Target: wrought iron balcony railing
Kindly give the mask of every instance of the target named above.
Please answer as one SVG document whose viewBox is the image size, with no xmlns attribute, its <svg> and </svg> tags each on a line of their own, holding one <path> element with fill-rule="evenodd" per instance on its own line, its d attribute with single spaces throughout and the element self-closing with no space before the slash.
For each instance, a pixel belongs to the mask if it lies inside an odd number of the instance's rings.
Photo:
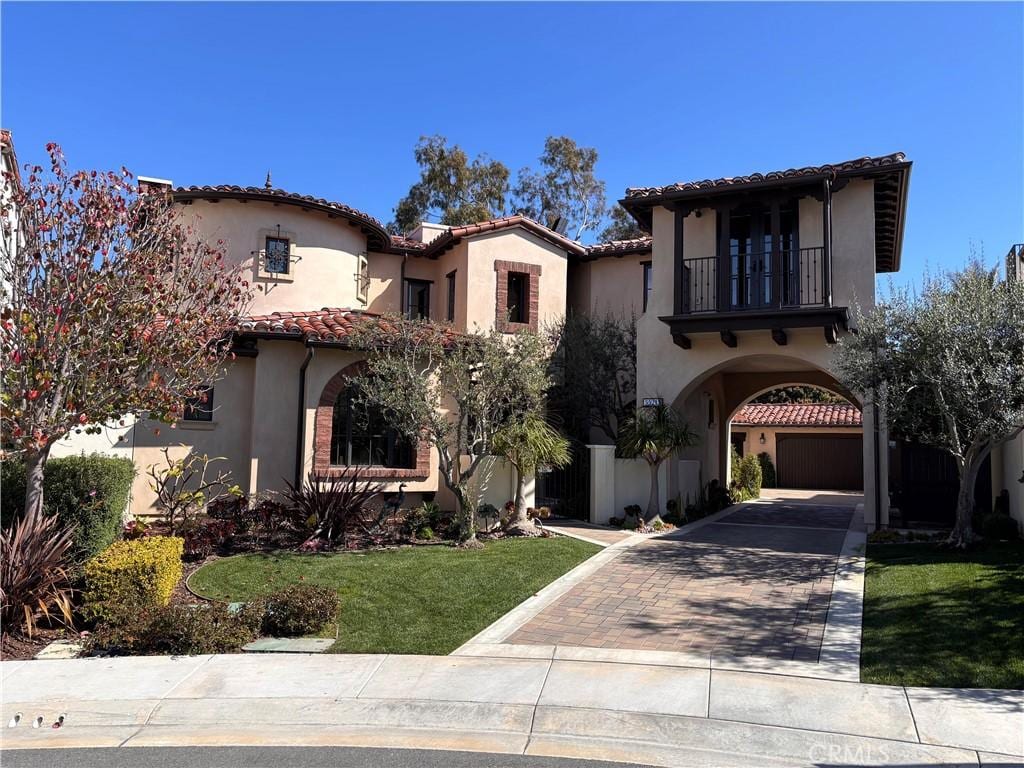
<svg viewBox="0 0 1024 768">
<path fill-rule="evenodd" d="M 682 274 L 682 314 L 688 315 L 745 311 L 763 311 L 818 307 L 828 307 L 830 302 L 825 290 L 825 253 L 822 247 L 732 255 L 725 259 L 716 256 L 684 259 Z"/>
</svg>

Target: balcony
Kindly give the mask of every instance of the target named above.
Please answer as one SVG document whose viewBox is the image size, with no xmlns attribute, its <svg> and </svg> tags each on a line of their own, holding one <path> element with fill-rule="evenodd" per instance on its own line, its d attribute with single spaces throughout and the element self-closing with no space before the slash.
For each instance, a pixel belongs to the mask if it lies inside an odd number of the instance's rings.
<svg viewBox="0 0 1024 768">
<path fill-rule="evenodd" d="M 808 248 L 733 254 L 725 258 L 714 256 L 683 259 L 680 263 L 678 292 L 676 296 L 677 314 L 660 318 L 669 325 L 675 342 L 686 350 L 691 346 L 690 333 L 718 332 L 726 346 L 737 347 L 736 331 L 771 330 L 774 341 L 781 346 L 788 343 L 787 329 L 817 327 L 824 329 L 826 341 L 834 344 L 840 327 L 847 327 L 848 308 L 832 306 L 830 285 L 831 271 L 825 248 Z"/>
<path fill-rule="evenodd" d="M 1006 279 L 1009 281 L 1024 280 L 1024 244 L 1016 244 L 1012 246 L 1007 254 L 1005 262 L 1006 266 Z"/>
</svg>

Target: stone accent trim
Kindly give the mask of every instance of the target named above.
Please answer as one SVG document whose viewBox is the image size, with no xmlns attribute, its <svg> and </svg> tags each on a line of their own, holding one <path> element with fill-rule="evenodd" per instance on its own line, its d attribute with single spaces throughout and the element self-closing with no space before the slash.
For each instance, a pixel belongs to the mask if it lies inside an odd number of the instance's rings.
<svg viewBox="0 0 1024 768">
<path fill-rule="evenodd" d="M 333 415 L 334 405 L 342 391 L 347 387 L 350 380 L 363 374 L 366 367 L 365 361 L 358 361 L 347 366 L 336 373 L 326 384 L 319 399 L 315 416 L 313 442 L 313 467 L 315 472 L 333 477 L 344 477 L 352 474 L 358 469 L 360 478 L 384 480 L 400 480 L 407 479 L 426 480 L 430 474 L 430 445 L 425 439 L 418 440 L 416 446 L 416 468 L 357 467 L 331 466 L 330 459 Z"/>
<path fill-rule="evenodd" d="M 500 260 L 493 262 L 496 275 L 496 303 L 495 328 L 504 333 L 514 333 L 527 328 L 534 331 L 538 330 L 539 300 L 539 279 L 543 269 L 540 265 Z M 516 323 L 508 321 L 508 277 L 510 273 L 520 273 L 528 276 L 527 297 L 527 323 Z"/>
</svg>

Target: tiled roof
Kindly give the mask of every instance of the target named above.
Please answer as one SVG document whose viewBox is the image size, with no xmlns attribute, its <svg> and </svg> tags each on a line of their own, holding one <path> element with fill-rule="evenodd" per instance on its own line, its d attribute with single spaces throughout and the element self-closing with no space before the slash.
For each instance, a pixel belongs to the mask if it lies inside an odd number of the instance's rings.
<svg viewBox="0 0 1024 768">
<path fill-rule="evenodd" d="M 597 258 L 605 256 L 621 256 L 640 253 L 649 253 L 652 249 L 652 238 L 648 236 L 639 238 L 613 241 L 595 244 L 588 247 L 586 255 L 591 258 Z"/>
<path fill-rule="evenodd" d="M 861 411 L 851 404 L 770 404 L 750 403 L 742 408 L 733 418 L 732 423 L 736 425 L 765 426 L 838 427 L 862 427 Z"/>
<path fill-rule="evenodd" d="M 239 328 L 244 333 L 254 333 L 262 335 L 279 335 L 283 337 L 299 337 L 309 341 L 339 342 L 348 337 L 355 323 L 367 318 L 379 318 L 376 314 L 340 308 L 324 308 L 318 311 L 298 312 L 279 312 L 242 318 L 239 322 Z"/>
<path fill-rule="evenodd" d="M 391 235 L 391 242 L 392 248 L 401 251 L 422 251 L 426 249 L 427 245 L 426 243 L 399 235 Z"/>
<path fill-rule="evenodd" d="M 657 187 L 629 188 L 626 192 L 626 199 L 633 199 L 660 196 L 677 192 L 712 189 L 720 187 L 759 183 L 778 180 L 794 179 L 803 177 L 847 174 L 859 171 L 901 164 L 905 162 L 905 154 L 898 152 L 889 155 L 873 157 L 864 157 L 837 163 L 752 174 L 744 176 L 675 183 L 667 186 Z"/>
<path fill-rule="evenodd" d="M 586 254 L 586 247 L 527 217 L 518 214 L 477 223 L 450 228 L 430 242 L 424 251 L 425 255 L 436 256 L 454 246 L 463 238 L 515 227 L 520 227 L 557 246 L 573 254 L 582 255 Z"/>
<path fill-rule="evenodd" d="M 238 326 L 240 335 L 300 340 L 306 342 L 344 345 L 358 323 L 388 323 L 380 314 L 346 308 L 324 308 L 316 311 L 278 312 L 262 315 L 251 316 L 240 319 Z M 445 341 L 454 339 L 457 334 L 445 325 L 427 324 L 424 328 L 436 330 L 445 335 Z"/>
<path fill-rule="evenodd" d="M 378 220 L 366 213 L 342 203 L 274 188 L 232 185 L 205 185 L 179 187 L 173 188 L 172 195 L 175 201 L 211 198 L 225 198 L 262 201 L 280 204 L 294 205 L 321 211 L 333 216 L 340 216 L 361 227 L 363 233 L 367 235 L 371 248 L 386 250 L 391 245 L 392 237 Z"/>
</svg>

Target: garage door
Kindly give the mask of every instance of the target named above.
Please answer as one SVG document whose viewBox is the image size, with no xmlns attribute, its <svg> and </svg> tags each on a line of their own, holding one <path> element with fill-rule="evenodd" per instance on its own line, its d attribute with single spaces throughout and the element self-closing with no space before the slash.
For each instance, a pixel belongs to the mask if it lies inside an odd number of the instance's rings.
<svg viewBox="0 0 1024 768">
<path fill-rule="evenodd" d="M 783 488 L 846 490 L 863 490 L 863 458 L 862 435 L 779 434 L 777 438 L 777 461 L 778 485 Z"/>
</svg>

